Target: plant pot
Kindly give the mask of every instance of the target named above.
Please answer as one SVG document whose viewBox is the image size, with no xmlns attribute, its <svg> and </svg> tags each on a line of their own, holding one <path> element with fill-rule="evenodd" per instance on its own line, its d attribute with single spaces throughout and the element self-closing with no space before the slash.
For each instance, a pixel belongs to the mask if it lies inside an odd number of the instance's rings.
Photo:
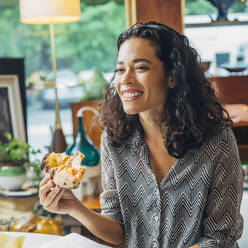
<svg viewBox="0 0 248 248">
<path fill-rule="evenodd" d="M 22 185 L 23 185 L 26 180 L 26 168 L 23 166 L 8 165 L 5 164 L 0 166 L 0 188 L 11 191 L 18 190 L 20 190 Z"/>
<path fill-rule="evenodd" d="M 0 162 L 0 166 L 5 166 L 12 167 L 15 166 L 13 167 L 23 166 L 23 162 L 13 163 L 15 162 Z"/>
</svg>

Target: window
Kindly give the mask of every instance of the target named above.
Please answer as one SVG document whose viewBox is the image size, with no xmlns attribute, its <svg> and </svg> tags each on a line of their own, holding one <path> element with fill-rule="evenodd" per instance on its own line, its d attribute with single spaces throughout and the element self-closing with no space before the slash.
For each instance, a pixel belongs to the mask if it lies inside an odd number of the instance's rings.
<svg viewBox="0 0 248 248">
<path fill-rule="evenodd" d="M 214 75 L 223 75 L 221 76 L 229 75 L 229 72 L 222 68 L 221 65 L 228 64 L 232 67 L 239 66 L 243 66 L 248 63 L 248 1 L 235 1 L 228 11 L 228 20 L 230 21 L 215 22 L 217 15 L 217 9 L 206 0 L 186 0 L 186 5 L 184 21 L 185 25 L 185 34 L 189 39 L 193 47 L 197 49 L 201 57 L 202 61 L 212 61 L 209 72 Z"/>
<path fill-rule="evenodd" d="M 88 74 L 94 68 L 98 68 L 108 79 L 113 70 L 117 53 L 116 48 L 116 39 L 119 34 L 125 27 L 125 20 L 124 5 L 117 2 L 119 1 L 109 1 L 105 4 L 92 6 L 81 3 L 81 21 L 75 23 L 55 25 L 55 34 L 57 65 L 58 69 L 57 82 L 61 107 L 60 114 L 63 128 L 68 144 L 72 143 L 72 126 L 71 113 L 68 102 L 79 100 L 84 91 L 80 92 L 80 87 L 76 90 L 72 87 L 78 84 L 80 75 Z M 46 78 L 52 77 L 52 68 L 50 50 L 49 25 L 28 25 L 20 23 L 19 10 L 19 1 L 13 0 L 1 0 L 0 7 L 0 57 L 25 57 L 25 63 L 27 86 L 31 83 L 38 85 L 41 77 Z M 36 89 L 27 89 L 26 93 L 28 105 L 28 139 L 30 144 L 36 148 L 41 148 L 43 153 L 47 152 L 46 146 L 49 146 L 51 142 L 51 132 L 50 127 L 53 128 L 55 124 L 55 111 L 52 103 L 55 97 L 53 89 L 38 90 Z"/>
</svg>

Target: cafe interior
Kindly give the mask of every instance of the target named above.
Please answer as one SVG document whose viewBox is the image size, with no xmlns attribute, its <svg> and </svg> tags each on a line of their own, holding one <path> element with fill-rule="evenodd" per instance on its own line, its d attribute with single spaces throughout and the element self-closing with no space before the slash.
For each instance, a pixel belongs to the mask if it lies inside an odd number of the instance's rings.
<svg viewBox="0 0 248 248">
<path fill-rule="evenodd" d="M 241 211 L 244 221 L 243 235 L 237 242 L 241 248 L 248 248 L 248 69 L 248 0 L 222 0 L 71 0 L 0 0 L 0 247 L 38 247 L 37 242 L 43 247 L 59 247 L 76 247 L 80 243 L 84 247 L 110 247 L 107 243 L 91 234 L 82 224 L 68 215 L 55 214 L 45 210 L 39 202 L 39 184 L 44 176 L 39 167 L 45 154 L 53 152 L 72 155 L 79 151 L 86 155 L 82 162 L 85 173 L 78 188 L 72 190 L 76 197 L 87 207 L 97 212 L 101 212 L 99 197 L 102 190 L 101 179 L 101 166 L 100 147 L 102 131 L 98 119 L 98 108 L 102 98 L 102 91 L 104 84 L 109 82 L 113 75 L 117 52 L 115 46 L 117 36 L 125 29 L 138 22 L 155 21 L 165 24 L 186 35 L 200 55 L 199 63 L 206 76 L 213 86 L 220 101 L 226 108 L 234 123 L 233 129 L 237 142 L 244 178 L 244 187 Z M 8 242 L 13 246 L 4 246 L 4 239 Z"/>
</svg>

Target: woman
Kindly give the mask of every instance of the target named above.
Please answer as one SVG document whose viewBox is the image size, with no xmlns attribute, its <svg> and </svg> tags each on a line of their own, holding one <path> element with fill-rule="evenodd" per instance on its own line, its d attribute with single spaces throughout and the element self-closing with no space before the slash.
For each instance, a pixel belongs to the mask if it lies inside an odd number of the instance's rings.
<svg viewBox="0 0 248 248">
<path fill-rule="evenodd" d="M 53 212 L 67 213 L 76 218 L 96 236 L 110 243 L 124 247 L 164 247 L 168 248 L 191 247 L 238 247 L 237 240 L 242 234 L 242 218 L 240 214 L 240 206 L 243 185 L 242 172 L 236 143 L 233 133 L 227 126 L 232 123 L 227 113 L 216 99 L 214 92 L 199 66 L 197 53 L 189 44 L 188 39 L 167 26 L 153 22 L 137 24 L 120 35 L 117 42 L 118 56 L 115 74 L 112 82 L 107 87 L 104 101 L 101 107 L 101 118 L 103 129 L 101 152 L 103 191 L 101 195 L 102 214 L 94 213 L 79 203 L 71 193 L 62 189 L 52 189 L 53 185 L 50 176 L 43 179 L 40 190 L 40 200 L 46 209 Z"/>
</svg>

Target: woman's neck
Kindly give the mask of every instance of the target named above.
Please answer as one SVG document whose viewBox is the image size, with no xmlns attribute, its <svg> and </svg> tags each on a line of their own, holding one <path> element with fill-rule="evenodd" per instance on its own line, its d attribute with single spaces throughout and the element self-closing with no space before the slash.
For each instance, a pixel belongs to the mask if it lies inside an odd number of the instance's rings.
<svg viewBox="0 0 248 248">
<path fill-rule="evenodd" d="M 140 113 L 139 115 L 139 119 L 144 131 L 144 137 L 146 142 L 149 143 L 157 143 L 164 142 L 163 139 L 159 122 L 160 116 L 160 112 L 155 112 L 151 113 Z"/>
</svg>

